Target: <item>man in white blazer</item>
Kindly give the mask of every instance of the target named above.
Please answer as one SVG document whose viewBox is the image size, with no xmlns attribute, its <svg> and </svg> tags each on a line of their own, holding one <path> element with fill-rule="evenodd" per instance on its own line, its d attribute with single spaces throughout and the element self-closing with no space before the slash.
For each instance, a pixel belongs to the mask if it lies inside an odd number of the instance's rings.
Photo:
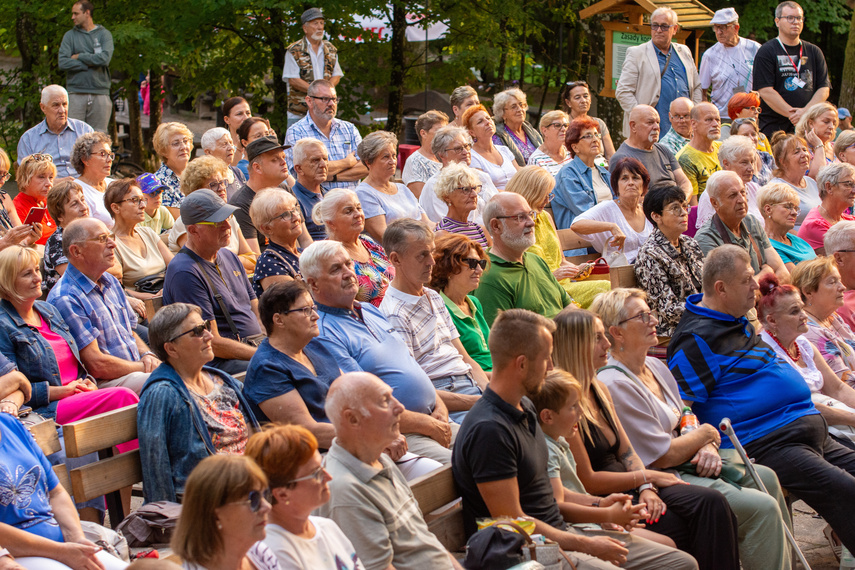
<svg viewBox="0 0 855 570">
<path fill-rule="evenodd" d="M 616 88 L 616 97 L 624 111 L 624 135 L 629 137 L 629 114 L 635 106 L 641 104 L 653 106 L 658 112 L 662 122 L 661 126 L 662 132 L 667 132 L 671 127 L 667 117 L 671 102 L 678 97 L 686 97 L 698 104 L 702 99 L 702 92 L 698 72 L 690 50 L 686 45 L 671 42 L 679 27 L 677 14 L 671 8 L 663 7 L 655 10 L 651 16 L 652 39 L 648 42 L 627 49 L 625 59 Z"/>
</svg>

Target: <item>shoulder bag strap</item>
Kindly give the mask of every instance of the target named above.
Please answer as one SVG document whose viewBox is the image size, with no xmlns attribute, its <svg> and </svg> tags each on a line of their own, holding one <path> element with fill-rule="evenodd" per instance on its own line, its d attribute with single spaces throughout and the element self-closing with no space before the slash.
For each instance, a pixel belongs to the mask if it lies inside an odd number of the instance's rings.
<svg viewBox="0 0 855 570">
<path fill-rule="evenodd" d="M 212 290 L 215 298 L 220 308 L 226 319 L 232 333 L 238 341 L 241 341 L 241 337 L 233 320 L 230 313 L 227 309 L 223 299 L 216 286 L 207 274 L 203 266 L 183 249 L 178 252 L 190 256 L 199 269 L 207 283 Z"/>
<path fill-rule="evenodd" d="M 712 218 L 712 222 L 715 228 L 718 232 L 725 244 L 732 244 L 729 234 L 723 223 L 719 218 L 718 214 L 714 214 Z"/>
<path fill-rule="evenodd" d="M 671 45 L 664 65 L 660 71 L 660 80 L 664 75 L 667 70 L 672 55 L 675 49 L 676 49 L 674 45 Z M 654 49 L 657 49 L 654 45 Z M 657 60 L 658 62 L 658 55 Z"/>
</svg>

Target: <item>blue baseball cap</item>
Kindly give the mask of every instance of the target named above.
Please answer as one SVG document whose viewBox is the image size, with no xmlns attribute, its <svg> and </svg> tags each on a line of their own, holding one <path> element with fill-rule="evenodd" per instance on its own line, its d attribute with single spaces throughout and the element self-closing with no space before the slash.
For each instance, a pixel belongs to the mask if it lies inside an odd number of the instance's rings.
<svg viewBox="0 0 855 570">
<path fill-rule="evenodd" d="M 153 173 L 144 173 L 136 178 L 136 180 L 140 187 L 143 193 L 148 195 L 160 193 L 163 189 L 167 189 L 168 187 L 157 179 Z"/>
<path fill-rule="evenodd" d="M 839 120 L 846 119 L 844 118 L 849 118 L 852 116 L 849 110 L 845 108 L 838 108 L 838 116 Z"/>
</svg>

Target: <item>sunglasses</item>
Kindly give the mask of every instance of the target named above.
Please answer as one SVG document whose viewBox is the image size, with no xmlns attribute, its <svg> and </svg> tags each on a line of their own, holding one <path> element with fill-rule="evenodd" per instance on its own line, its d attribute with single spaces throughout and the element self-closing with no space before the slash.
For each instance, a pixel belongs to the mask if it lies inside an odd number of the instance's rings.
<svg viewBox="0 0 855 570">
<path fill-rule="evenodd" d="M 480 266 L 483 271 L 486 267 L 487 263 L 487 259 L 470 258 L 466 258 L 461 261 L 466 263 L 469 269 L 473 271 Z"/>
<path fill-rule="evenodd" d="M 203 322 L 187 331 L 183 332 L 169 340 L 168 342 L 175 342 L 177 339 L 189 334 L 190 335 L 197 338 L 201 337 L 205 331 L 211 332 L 211 328 L 212 320 L 207 320 Z"/>
<path fill-rule="evenodd" d="M 42 153 L 37 153 L 28 156 L 24 159 L 33 162 L 53 162 L 53 159 L 51 155 Z"/>
<path fill-rule="evenodd" d="M 272 504 L 272 492 L 268 489 L 261 490 L 263 491 L 255 490 L 249 492 L 248 499 L 241 501 L 235 501 L 235 503 L 248 504 L 252 512 L 255 513 L 259 511 L 262 505 L 261 501 L 264 499 L 268 504 Z"/>
</svg>

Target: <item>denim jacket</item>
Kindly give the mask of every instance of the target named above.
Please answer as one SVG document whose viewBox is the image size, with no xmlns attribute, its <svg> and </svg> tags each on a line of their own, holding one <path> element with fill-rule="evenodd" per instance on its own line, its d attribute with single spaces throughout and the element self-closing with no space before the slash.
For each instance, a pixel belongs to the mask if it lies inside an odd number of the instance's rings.
<svg viewBox="0 0 855 570">
<path fill-rule="evenodd" d="M 573 160 L 563 166 L 555 177 L 556 184 L 553 193 L 552 210 L 557 229 L 569 229 L 576 216 L 592 208 L 597 202 L 592 180 L 592 171 L 577 155 Z M 606 184 L 610 184 L 609 172 L 606 168 L 595 166 L 601 174 Z"/>
<path fill-rule="evenodd" d="M 163 500 L 177 502 L 177 494 L 183 493 L 185 483 L 192 469 L 204 458 L 217 453 L 202 415 L 184 382 L 173 367 L 167 363 L 163 363 L 151 373 L 141 391 L 137 418 L 145 503 Z M 257 430 L 259 426 L 244 397 L 240 383 L 225 372 L 206 366 L 202 369 L 218 377 L 237 394 L 241 411 L 251 432 Z"/>
<path fill-rule="evenodd" d="M 32 385 L 32 396 L 28 403 L 37 412 L 51 418 L 55 417 L 57 401 L 49 402 L 49 386 L 62 386 L 59 367 L 55 354 L 49 343 L 37 329 L 27 324 L 9 301 L 3 299 L 0 303 L 0 352 L 16 365 L 19 371 L 27 377 Z M 41 318 L 49 323 L 51 331 L 63 338 L 68 344 L 78 362 L 78 378 L 86 378 L 86 372 L 80 360 L 79 349 L 68 326 L 57 309 L 46 302 L 36 300 L 34 308 Z"/>
</svg>

